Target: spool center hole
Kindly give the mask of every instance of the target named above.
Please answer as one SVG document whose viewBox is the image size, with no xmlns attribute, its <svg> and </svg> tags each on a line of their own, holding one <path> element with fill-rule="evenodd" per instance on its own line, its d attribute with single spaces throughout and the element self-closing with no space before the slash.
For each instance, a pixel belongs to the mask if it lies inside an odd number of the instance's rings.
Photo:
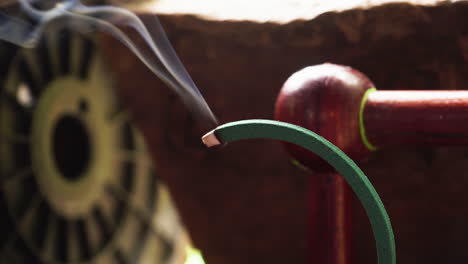
<svg viewBox="0 0 468 264">
<path fill-rule="evenodd" d="M 59 170 L 64 177 L 69 180 L 78 180 L 83 175 L 89 164 L 91 152 L 91 147 L 88 132 L 82 121 L 77 117 L 70 115 L 65 115 L 57 121 L 53 136 L 53 152 L 56 165 Z"/>
</svg>

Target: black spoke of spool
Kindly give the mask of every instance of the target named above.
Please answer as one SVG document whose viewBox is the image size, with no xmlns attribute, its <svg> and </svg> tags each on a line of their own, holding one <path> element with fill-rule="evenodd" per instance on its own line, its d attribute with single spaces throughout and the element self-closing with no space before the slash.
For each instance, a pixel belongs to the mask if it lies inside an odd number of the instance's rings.
<svg viewBox="0 0 468 264">
<path fill-rule="evenodd" d="M 148 176 L 150 181 L 147 187 L 148 189 L 148 197 L 147 201 L 148 201 L 147 205 L 148 207 L 151 211 L 155 211 L 156 201 L 156 199 L 158 195 L 158 180 L 159 180 L 153 168 L 149 168 L 150 171 Z"/>
<path fill-rule="evenodd" d="M 134 204 L 130 198 L 130 194 L 124 189 L 119 186 L 115 185 L 109 185 L 109 190 L 112 195 L 119 201 L 123 202 L 129 208 L 130 212 L 131 213 L 139 219 L 142 219 L 142 221 L 147 221 L 148 225 L 152 226 L 151 214 L 150 213 Z"/>
<path fill-rule="evenodd" d="M 112 230 L 113 230 L 117 227 L 118 219 L 116 218 L 117 212 L 116 214 L 118 203 L 118 201 L 114 196 L 111 191 L 107 189 L 109 187 L 105 186 L 104 188 L 105 192 L 102 196 L 101 198 L 101 202 L 96 204 L 96 206 L 100 208 L 101 211 L 106 222 L 110 224 Z"/>
<path fill-rule="evenodd" d="M 118 201 L 117 204 L 115 212 L 115 217 L 117 226 L 123 219 L 127 208 L 127 207 L 126 203 L 123 201 Z"/>
<path fill-rule="evenodd" d="M 145 244 L 149 234 L 152 234 L 160 241 L 161 251 L 165 253 L 161 256 L 161 261 L 164 262 L 168 261 L 173 254 L 174 248 L 172 241 L 167 239 L 164 235 L 159 232 L 153 225 L 151 215 L 145 211 L 140 209 L 133 206 L 132 211 L 133 215 L 140 221 L 140 232 L 138 233 L 137 240 L 133 248 L 132 253 L 132 259 L 138 259 Z"/>
<path fill-rule="evenodd" d="M 14 161 L 16 169 L 17 168 L 28 168 L 31 164 L 31 155 L 30 151 L 29 144 L 15 143 L 13 149 L 12 147 L 12 152 L 13 153 L 9 154 L 14 156 Z"/>
<path fill-rule="evenodd" d="M 14 234 L 14 230 L 13 228 L 14 224 L 11 219 L 11 218 L 6 216 L 4 212 L 7 212 L 7 206 L 3 197 L 2 198 L 0 193 L 0 212 L 2 212 L 2 217 L 0 217 L 0 235 L 1 233 L 0 237 L 0 248 L 2 249 L 4 248 L 10 243 L 9 240 Z"/>
<path fill-rule="evenodd" d="M 30 151 L 29 144 L 14 143 L 14 147 L 12 150 L 14 157 L 15 162 L 15 166 L 18 168 L 24 168 L 30 166 L 31 162 L 31 155 Z"/>
<path fill-rule="evenodd" d="M 29 114 L 26 116 L 17 118 L 15 121 L 15 133 L 17 133 L 21 135 L 28 135 L 30 134 L 31 126 L 32 122 L 31 117 Z"/>
<path fill-rule="evenodd" d="M 116 249 L 114 253 L 114 263 L 119 264 L 130 264 L 130 263 L 124 255 L 122 251 L 120 249 Z"/>
<path fill-rule="evenodd" d="M 35 181 L 34 177 L 28 177 L 27 179 L 17 186 L 21 186 L 21 190 L 15 195 L 18 195 L 18 198 L 14 207 L 15 213 L 14 211 L 14 215 L 18 218 L 16 219 L 22 219 L 25 214 L 33 203 L 33 199 L 37 198 L 38 193 L 38 189 L 37 184 Z"/>
<path fill-rule="evenodd" d="M 56 259 L 60 260 L 62 262 L 66 262 L 68 259 L 68 221 L 64 218 L 59 216 L 57 219 L 56 230 L 55 249 L 55 253 Z"/>
<path fill-rule="evenodd" d="M 121 183 L 124 189 L 128 192 L 129 192 L 132 190 L 133 186 L 134 175 L 135 167 L 134 163 L 130 161 L 125 161 L 122 163 L 121 180 L 122 181 Z"/>
<path fill-rule="evenodd" d="M 16 237 L 15 241 L 12 248 L 11 253 L 5 258 L 9 259 L 3 263 L 22 263 L 20 264 L 27 263 L 42 264 L 42 261 L 35 256 L 30 250 L 25 243 L 26 242 L 18 237 Z"/>
<path fill-rule="evenodd" d="M 82 39 L 82 51 L 80 57 L 79 69 L 78 70 L 79 78 L 83 80 L 87 79 L 88 77 L 91 65 L 94 48 L 94 43 L 89 39 L 83 36 Z"/>
<path fill-rule="evenodd" d="M 163 236 L 158 236 L 159 239 L 161 243 L 162 251 L 164 254 L 162 257 L 163 262 L 164 262 L 168 261 L 173 254 L 174 252 L 174 246 L 172 242 L 167 239 Z"/>
<path fill-rule="evenodd" d="M 92 216 L 97 226 L 99 231 L 101 234 L 101 238 L 102 243 L 101 247 L 105 246 L 106 242 L 110 240 L 112 236 L 112 230 L 113 228 L 111 224 L 112 223 L 108 223 L 101 210 L 97 207 L 95 207 L 92 212 Z"/>
<path fill-rule="evenodd" d="M 119 200 L 125 202 L 130 210 L 130 213 L 142 222 L 142 225 L 146 225 L 147 228 L 146 231 L 149 231 L 160 240 L 165 253 L 162 259 L 167 260 L 172 254 L 174 249 L 172 243 L 153 226 L 152 218 L 151 214 L 132 203 L 128 196 L 129 194 L 122 189 L 115 185 L 109 185 L 108 188 L 111 194 Z"/>
<path fill-rule="evenodd" d="M 15 116 L 14 124 L 15 128 L 14 129 L 16 133 L 19 133 L 25 135 L 30 133 L 32 118 L 31 114 L 28 109 L 21 105 L 15 96 L 11 95 L 11 94 L 4 91 L 0 96 L 3 100 L 10 108 Z"/>
<path fill-rule="evenodd" d="M 125 213 L 127 209 L 127 204 L 124 199 L 121 198 L 116 186 L 110 184 L 105 186 L 106 191 L 114 201 L 115 203 L 115 207 L 113 213 L 112 219 L 114 219 L 115 227 L 117 227 L 122 219 L 123 219 Z"/>
<path fill-rule="evenodd" d="M 25 82 L 30 89 L 31 94 L 35 97 L 33 98 L 39 98 L 41 92 L 40 88 L 41 89 L 40 85 L 33 75 L 32 71 L 29 64 L 26 62 L 25 58 L 21 58 L 18 64 L 18 70 L 22 80 Z"/>
<path fill-rule="evenodd" d="M 43 80 L 43 84 L 47 84 L 54 78 L 52 68 L 51 59 L 48 47 L 48 39 L 43 37 L 39 44 L 36 51 L 37 53 L 38 63 L 40 66 L 42 76 Z"/>
<path fill-rule="evenodd" d="M 72 50 L 70 49 L 71 45 L 71 35 L 70 31 L 66 30 L 64 30 L 59 33 L 59 71 L 61 75 L 66 75 L 70 73 L 70 69 L 71 55 Z"/>
<path fill-rule="evenodd" d="M 15 96 L 5 91 L 2 91 L 1 96 L 4 100 L 11 108 L 13 110 L 16 112 L 19 112 L 19 114 L 24 115 L 29 115 L 28 112 L 28 111 L 25 107 L 21 105 Z"/>
<path fill-rule="evenodd" d="M 122 199 L 120 199 L 119 195 L 115 189 L 114 185 L 107 185 L 106 188 L 106 190 L 111 196 L 114 200 L 116 204 L 114 211 L 113 218 L 114 220 L 115 218 L 115 223 L 118 224 L 123 217 L 125 213 L 127 205 Z"/>
<path fill-rule="evenodd" d="M 136 239 L 133 244 L 132 249 L 130 253 L 130 257 L 135 263 L 139 263 L 139 259 L 140 259 L 149 234 L 150 232 L 150 227 L 146 222 L 142 221 L 140 222 L 142 222 L 139 227 L 140 227 L 138 233 L 137 231 L 137 235 Z"/>
<path fill-rule="evenodd" d="M 84 221 L 86 220 L 80 219 L 73 223 L 76 227 L 75 229 L 77 233 L 76 235 L 77 235 L 78 244 L 80 251 L 80 259 L 82 260 L 86 260 L 90 259 L 92 255 L 92 251 L 90 247 L 90 241 L 88 236 L 87 227 L 87 222 Z"/>
<path fill-rule="evenodd" d="M 123 148 L 127 150 L 134 150 L 135 148 L 135 141 L 134 143 L 135 138 L 133 135 L 133 131 L 131 126 L 127 121 L 124 125 L 123 123 L 122 134 L 122 138 Z"/>
<path fill-rule="evenodd" d="M 2 51 L 0 57 L 0 61 L 3 63 L 0 63 L 0 78 L 4 79 L 2 78 L 5 76 L 7 76 L 7 74 L 10 68 L 12 62 L 15 56 L 17 49 L 15 45 L 2 41 L 1 40 L 0 44 L 2 47 Z"/>
<path fill-rule="evenodd" d="M 31 233 L 33 241 L 38 249 L 43 249 L 48 233 L 51 213 L 51 209 L 45 200 L 42 198 L 37 209 L 37 213 L 33 223 Z"/>
<path fill-rule="evenodd" d="M 0 251 L 0 263 L 9 263 L 6 261 L 4 261 L 7 254 L 12 251 L 11 249 L 13 248 L 19 235 L 13 227 L 9 227 L 12 229 L 6 229 L 11 232 L 9 233 L 5 233 L 3 234 L 8 234 L 2 238 L 4 241 L 1 246 Z"/>
</svg>

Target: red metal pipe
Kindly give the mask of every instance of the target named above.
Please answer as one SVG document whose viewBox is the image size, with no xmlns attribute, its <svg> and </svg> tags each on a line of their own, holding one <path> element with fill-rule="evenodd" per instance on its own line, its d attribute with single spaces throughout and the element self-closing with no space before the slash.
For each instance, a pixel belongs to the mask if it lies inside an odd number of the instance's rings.
<svg viewBox="0 0 468 264">
<path fill-rule="evenodd" d="M 382 147 L 394 145 L 433 146 L 462 145 L 468 145 L 468 91 L 376 91 L 369 93 L 363 112 L 364 125 L 367 137 L 370 143 L 378 147 Z"/>
<path fill-rule="evenodd" d="M 308 236 L 309 250 L 309 263 L 323 264 L 321 263 L 347 264 L 351 263 L 351 244 L 352 216 L 351 191 L 343 178 L 338 173 L 320 173 L 318 174 L 312 174 L 309 179 L 309 198 L 308 202 L 309 208 L 309 232 Z"/>
</svg>

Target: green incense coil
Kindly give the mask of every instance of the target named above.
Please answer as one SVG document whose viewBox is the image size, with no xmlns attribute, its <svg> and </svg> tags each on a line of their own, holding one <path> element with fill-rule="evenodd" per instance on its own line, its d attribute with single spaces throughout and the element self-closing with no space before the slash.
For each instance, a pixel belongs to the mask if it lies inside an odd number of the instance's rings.
<svg viewBox="0 0 468 264">
<path fill-rule="evenodd" d="M 301 146 L 318 155 L 325 160 L 339 172 L 351 187 L 362 204 L 369 218 L 376 242 L 378 260 L 378 264 L 396 264 L 396 250 L 393 232 L 389 217 L 379 196 L 374 188 L 368 179 L 362 171 L 348 156 L 337 147 L 322 137 L 302 127 L 283 122 L 268 120 L 257 120 L 246 120 L 228 123 L 220 126 L 205 136 L 204 139 L 210 137 L 216 137 L 218 144 L 231 142 L 246 139 L 271 139 L 284 141 Z"/>
</svg>

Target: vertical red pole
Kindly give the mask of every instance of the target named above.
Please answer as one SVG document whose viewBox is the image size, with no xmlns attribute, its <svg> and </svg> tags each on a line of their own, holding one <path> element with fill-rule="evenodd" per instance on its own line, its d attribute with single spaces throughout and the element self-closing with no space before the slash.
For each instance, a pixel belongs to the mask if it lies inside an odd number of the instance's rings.
<svg viewBox="0 0 468 264">
<path fill-rule="evenodd" d="M 312 174 L 309 179 L 309 194 L 308 198 L 309 220 L 309 232 L 308 236 L 309 250 L 309 264 L 348 264 L 352 263 L 351 256 L 351 244 L 352 204 L 351 195 L 349 187 L 342 177 L 336 173 L 321 173 L 317 174 Z"/>
<path fill-rule="evenodd" d="M 308 235 L 307 233 L 308 241 L 308 263 L 312 264 L 315 263 L 325 263 L 327 254 L 327 252 L 323 252 L 326 247 L 327 242 L 324 239 L 323 233 L 321 229 L 324 225 L 323 224 L 323 220 L 327 220 L 320 216 L 323 215 L 323 203 L 320 202 L 320 197 L 322 197 L 322 191 L 323 187 L 321 183 L 322 178 L 321 175 L 313 174 L 309 177 L 308 190 L 308 198 L 307 202 L 308 206 Z"/>
<path fill-rule="evenodd" d="M 349 264 L 352 262 L 351 257 L 351 249 L 352 211 L 352 197 L 350 188 L 341 175 L 334 173 L 327 175 L 322 175 L 330 179 L 325 181 L 327 182 L 326 188 L 328 189 L 328 205 L 329 211 L 328 215 L 329 223 L 328 227 L 330 240 L 330 246 L 331 250 L 329 263 L 336 264 Z"/>
</svg>

